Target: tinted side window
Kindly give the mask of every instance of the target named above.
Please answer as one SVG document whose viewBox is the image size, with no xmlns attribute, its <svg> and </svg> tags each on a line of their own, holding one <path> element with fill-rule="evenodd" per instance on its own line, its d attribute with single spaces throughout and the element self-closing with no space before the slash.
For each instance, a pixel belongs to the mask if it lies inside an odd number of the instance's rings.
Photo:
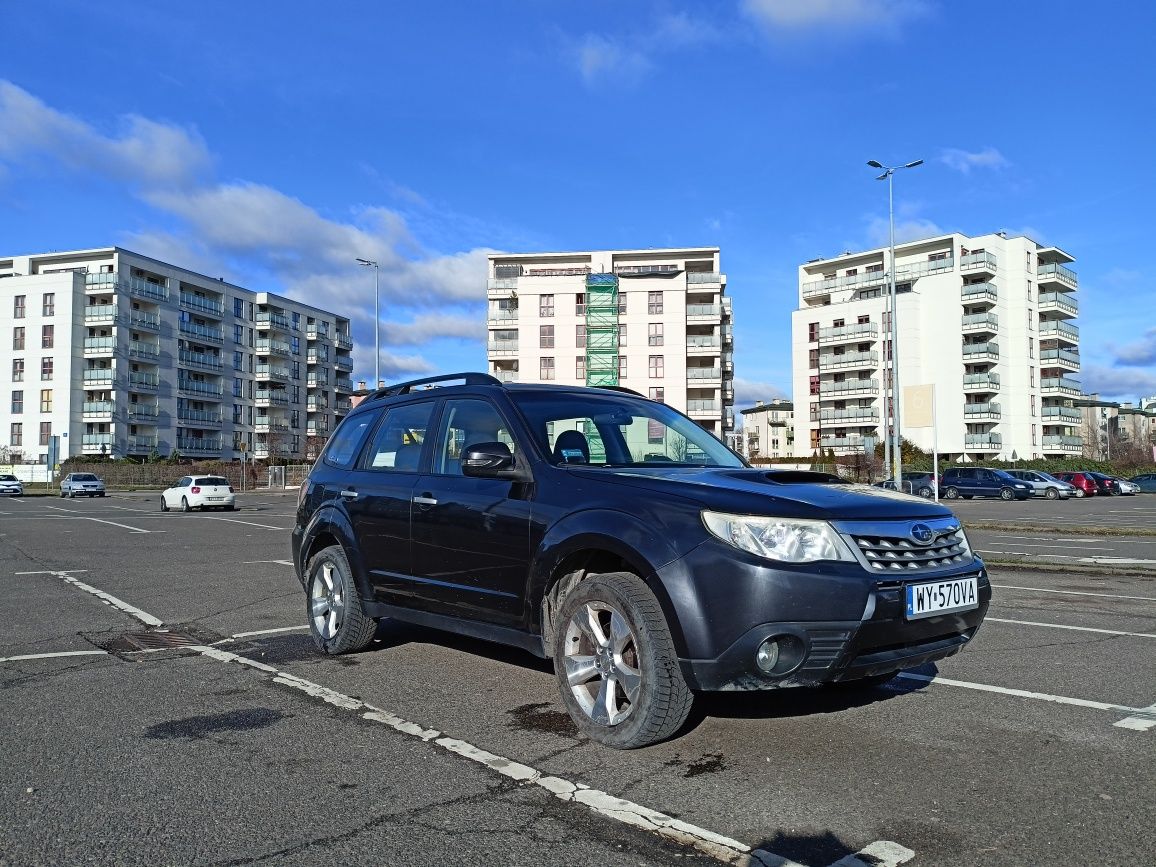
<svg viewBox="0 0 1156 867">
<path fill-rule="evenodd" d="M 327 446 L 323 456 L 325 463 L 338 468 L 347 469 L 353 461 L 357 454 L 368 430 L 380 416 L 380 412 L 367 412 L 356 416 L 347 417 L 339 426 Z"/>
<path fill-rule="evenodd" d="M 518 449 L 505 422 L 494 407 L 488 401 L 477 399 L 459 399 L 446 402 L 436 443 L 432 471 L 438 474 L 461 475 L 461 457 L 467 447 L 487 442 L 504 442 L 516 455 Z"/>
<path fill-rule="evenodd" d="M 374 438 L 372 447 L 368 450 L 362 465 L 364 469 L 416 472 L 418 467 L 434 403 L 431 399 L 423 402 L 394 407 L 388 410 Z"/>
</svg>

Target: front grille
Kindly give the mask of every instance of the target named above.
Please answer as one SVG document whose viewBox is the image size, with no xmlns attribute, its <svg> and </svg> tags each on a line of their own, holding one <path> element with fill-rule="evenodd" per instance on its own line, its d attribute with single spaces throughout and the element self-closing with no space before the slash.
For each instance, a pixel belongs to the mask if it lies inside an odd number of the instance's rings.
<svg viewBox="0 0 1156 867">
<path fill-rule="evenodd" d="M 856 535 L 852 537 L 858 546 L 867 564 L 876 572 L 894 572 L 915 573 L 931 571 L 971 562 L 972 556 L 968 550 L 962 529 L 957 529 L 935 539 L 932 543 L 924 545 L 903 537 L 871 535 Z"/>
</svg>

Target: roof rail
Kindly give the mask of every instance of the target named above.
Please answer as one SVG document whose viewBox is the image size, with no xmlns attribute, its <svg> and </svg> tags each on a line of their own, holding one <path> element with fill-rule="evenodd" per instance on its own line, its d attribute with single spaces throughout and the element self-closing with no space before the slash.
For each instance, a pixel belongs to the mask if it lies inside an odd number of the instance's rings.
<svg viewBox="0 0 1156 867">
<path fill-rule="evenodd" d="M 408 394 L 418 387 L 429 385 L 440 382 L 455 380 L 462 380 L 467 385 L 489 385 L 504 386 L 500 380 L 487 374 L 471 372 L 463 372 L 422 378 L 408 381 L 380 388 L 367 396 L 366 402 L 377 400 L 387 397 Z"/>
<path fill-rule="evenodd" d="M 614 391 L 628 394 L 640 397 L 644 397 L 640 392 L 626 387 L 613 385 L 598 385 L 593 387 L 601 389 Z"/>
</svg>

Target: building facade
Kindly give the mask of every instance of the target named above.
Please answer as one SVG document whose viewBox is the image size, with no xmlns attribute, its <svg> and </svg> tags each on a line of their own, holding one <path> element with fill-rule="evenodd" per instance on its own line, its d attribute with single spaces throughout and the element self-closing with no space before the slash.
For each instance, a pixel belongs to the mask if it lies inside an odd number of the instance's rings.
<svg viewBox="0 0 1156 867">
<path fill-rule="evenodd" d="M 120 248 L 108 248 L 0 258 L 0 381 L 5 385 L 0 411 L 0 442 L 17 462 L 47 462 L 54 446 L 57 460 L 79 455 L 118 457 L 179 454 L 199 458 L 302 456 L 315 448 L 349 407 L 352 344 L 349 319 L 266 292 L 255 292 Z"/>
<path fill-rule="evenodd" d="M 899 387 L 932 385 L 939 452 L 952 461 L 1082 455 L 1081 412 L 1071 404 L 1082 392 L 1075 375 L 1080 370 L 1077 277 L 1067 266 L 1074 259 L 1061 249 L 1000 233 L 971 237 L 956 233 L 896 245 Z M 883 248 L 807 262 L 799 268 L 798 308 L 792 314 L 793 388 L 796 410 L 796 455 L 809 456 L 819 450 L 852 455 L 882 438 L 891 394 L 891 312 L 889 308 L 889 249 Z M 901 394 L 899 406 L 901 435 L 928 452 L 932 449 L 933 428 L 907 426 Z"/>
<path fill-rule="evenodd" d="M 722 440 L 733 428 L 733 322 L 730 298 L 726 296 L 726 276 L 720 272 L 719 248 L 695 248 L 494 255 L 489 257 L 488 310 L 488 371 L 505 381 L 625 386 L 682 411 Z"/>
<path fill-rule="evenodd" d="M 1098 394 L 1084 395 L 1072 403 L 1082 413 L 1082 425 L 1081 430 L 1084 441 L 1083 457 L 1099 460 L 1108 460 L 1127 457 L 1145 459 L 1149 457 L 1156 459 L 1156 402 L 1148 402 L 1142 399 L 1137 406 L 1130 402 L 1118 402 L 1101 400 Z"/>
<path fill-rule="evenodd" d="M 785 399 L 775 399 L 766 404 L 757 400 L 755 406 L 741 410 L 742 420 L 742 453 L 749 459 L 772 459 L 793 457 L 795 453 L 794 444 L 795 440 L 794 403 Z"/>
</svg>

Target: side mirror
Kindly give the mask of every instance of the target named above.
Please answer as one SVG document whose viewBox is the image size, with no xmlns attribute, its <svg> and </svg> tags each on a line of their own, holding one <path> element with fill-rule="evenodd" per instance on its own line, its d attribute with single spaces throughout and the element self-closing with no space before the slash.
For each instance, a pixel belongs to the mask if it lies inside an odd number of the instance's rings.
<svg viewBox="0 0 1156 867">
<path fill-rule="evenodd" d="M 469 477 L 486 478 L 501 478 L 510 479 L 519 477 L 521 474 L 515 465 L 515 458 L 509 447 L 503 442 L 485 442 L 469 445 L 461 459 L 462 474 Z"/>
</svg>

